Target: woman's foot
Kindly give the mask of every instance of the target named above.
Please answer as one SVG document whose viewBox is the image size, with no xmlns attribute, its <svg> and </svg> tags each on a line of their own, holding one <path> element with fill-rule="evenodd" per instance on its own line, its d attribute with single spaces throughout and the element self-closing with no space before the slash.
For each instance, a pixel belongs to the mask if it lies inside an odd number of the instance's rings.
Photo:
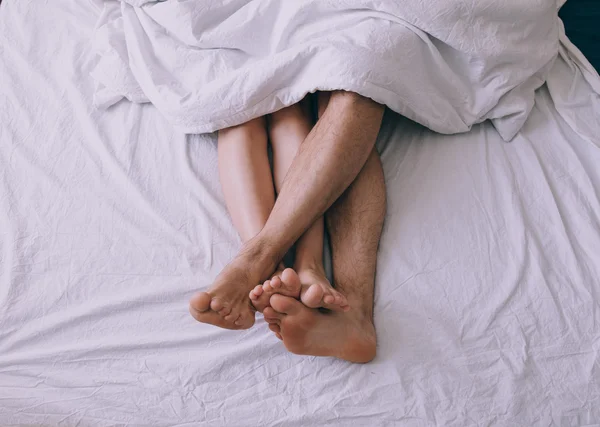
<svg viewBox="0 0 600 427">
<path fill-rule="evenodd" d="M 302 268 L 298 269 L 297 274 L 298 279 L 302 286 L 300 301 L 309 308 L 324 308 L 336 311 L 349 311 L 350 307 L 345 296 L 333 288 L 326 276 L 322 267 L 312 267 L 308 268 Z"/>
<path fill-rule="evenodd" d="M 262 285 L 258 285 L 250 292 L 249 296 L 252 304 L 256 310 L 262 313 L 264 309 L 270 305 L 269 301 L 272 295 L 279 294 L 298 299 L 300 296 L 301 284 L 297 275 L 290 267 L 276 274 L 269 280 L 265 281 Z"/>
</svg>

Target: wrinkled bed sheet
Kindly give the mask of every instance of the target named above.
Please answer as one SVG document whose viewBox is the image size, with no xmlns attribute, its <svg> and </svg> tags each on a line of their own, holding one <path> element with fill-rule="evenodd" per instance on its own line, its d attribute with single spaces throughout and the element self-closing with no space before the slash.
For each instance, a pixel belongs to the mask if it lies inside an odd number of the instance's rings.
<svg viewBox="0 0 600 427">
<path fill-rule="evenodd" d="M 474 124 L 490 118 L 505 140 L 510 140 L 524 123 L 534 103 L 534 90 L 541 86 L 557 52 L 559 43 L 559 21 L 555 2 L 547 0 L 448 0 L 444 1 L 406 0 L 283 1 L 279 0 L 179 0 L 175 1 L 124 0 L 106 1 L 94 35 L 94 52 L 99 59 L 92 73 L 97 83 L 95 104 L 106 108 L 124 97 L 136 102 L 152 102 L 172 125 L 187 133 L 204 133 L 239 124 L 298 102 L 310 91 L 344 89 L 360 93 L 429 128 L 442 133 L 466 132 Z"/>
<path fill-rule="evenodd" d="M 250 331 L 231 332 L 196 323 L 187 313 L 187 300 L 194 291 L 208 285 L 240 245 L 226 212 L 218 180 L 214 134 L 187 136 L 174 129 L 153 105 L 120 102 L 105 111 L 93 107 L 95 58 L 90 44 L 103 5 L 84 1 L 31 2 L 3 0 L 0 10 L 0 200 L 0 425 L 4 426 L 350 426 L 600 426 L 599 302 L 600 298 L 600 79 L 565 39 L 561 54 L 548 74 L 548 84 L 537 91 L 531 116 L 511 143 L 505 143 L 490 123 L 475 126 L 470 133 L 452 136 L 439 135 L 388 111 L 379 139 L 389 195 L 388 213 L 379 255 L 375 310 L 379 341 L 377 359 L 368 365 L 353 365 L 332 359 L 291 356 L 269 332 L 262 317 Z"/>
</svg>

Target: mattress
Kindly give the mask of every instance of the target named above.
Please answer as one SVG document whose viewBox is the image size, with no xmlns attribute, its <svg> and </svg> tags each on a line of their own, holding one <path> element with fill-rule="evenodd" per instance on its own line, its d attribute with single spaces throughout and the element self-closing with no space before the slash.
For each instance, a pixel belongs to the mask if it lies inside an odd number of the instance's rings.
<svg viewBox="0 0 600 427">
<path fill-rule="evenodd" d="M 375 308 L 379 355 L 368 365 L 355 365 L 329 358 L 290 355 L 259 318 L 255 327 L 246 331 L 227 331 L 193 321 L 186 308 L 191 293 L 208 286 L 241 245 L 228 216 L 218 181 L 215 135 L 185 135 L 174 130 L 153 106 L 120 102 L 104 112 L 92 107 L 94 58 L 89 47 L 101 9 L 101 2 L 56 0 L 48 3 L 4 0 L 0 10 L 0 202 L 0 426 L 350 426 L 583 426 L 600 425 L 600 79 L 580 53 L 566 40 L 526 124 L 512 142 L 506 144 L 488 122 L 474 127 L 470 133 L 451 136 L 436 134 L 388 111 L 378 140 L 388 189 L 388 211 L 379 253 Z"/>
</svg>

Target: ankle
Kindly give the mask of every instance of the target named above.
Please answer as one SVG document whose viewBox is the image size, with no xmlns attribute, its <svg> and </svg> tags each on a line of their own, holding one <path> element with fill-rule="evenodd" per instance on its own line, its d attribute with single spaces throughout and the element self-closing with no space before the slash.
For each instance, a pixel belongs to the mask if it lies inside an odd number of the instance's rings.
<svg viewBox="0 0 600 427">
<path fill-rule="evenodd" d="M 348 314 L 362 321 L 368 321 L 373 323 L 373 294 L 364 290 L 373 289 L 373 285 L 368 283 L 361 286 L 362 285 L 344 286 L 348 282 L 343 282 L 334 280 L 333 286 L 346 297 L 351 308 Z"/>
<path fill-rule="evenodd" d="M 323 263 L 321 259 L 317 259 L 313 257 L 300 257 L 300 259 L 297 255 L 294 264 L 294 269 L 298 272 L 305 271 L 303 270 L 308 270 L 316 272 L 325 275 L 325 269 Z"/>
<path fill-rule="evenodd" d="M 351 308 L 351 310 L 347 313 L 352 316 L 358 320 L 362 323 L 367 322 L 374 323 L 373 312 L 373 307 L 371 306 L 365 305 L 364 301 L 351 298 L 348 298 L 348 302 Z M 342 289 L 339 291 L 343 293 Z"/>
<path fill-rule="evenodd" d="M 260 280 L 271 274 L 278 266 L 282 258 L 272 245 L 257 236 L 243 244 L 238 257 L 244 260 L 253 274 L 253 275 L 260 276 Z"/>
</svg>

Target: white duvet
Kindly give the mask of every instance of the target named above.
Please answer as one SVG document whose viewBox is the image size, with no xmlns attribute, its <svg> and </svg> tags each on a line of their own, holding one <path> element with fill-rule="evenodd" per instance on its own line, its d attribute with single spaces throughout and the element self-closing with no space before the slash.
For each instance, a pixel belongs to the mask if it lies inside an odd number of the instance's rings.
<svg viewBox="0 0 600 427">
<path fill-rule="evenodd" d="M 474 124 L 490 118 L 505 140 L 511 139 L 524 123 L 534 103 L 534 91 L 543 84 L 547 72 L 558 51 L 558 21 L 555 2 L 544 0 L 459 0 L 437 1 L 415 0 L 311 0 L 295 1 L 273 0 L 123 0 L 107 1 L 94 38 L 94 47 L 97 63 L 92 73 L 97 83 L 95 102 L 98 107 L 109 107 L 124 97 L 136 102 L 152 102 L 173 125 L 187 133 L 202 133 L 241 123 L 297 102 L 309 92 L 338 89 L 354 91 L 386 105 L 393 110 L 438 132 L 454 133 L 467 131 Z"/>
</svg>

